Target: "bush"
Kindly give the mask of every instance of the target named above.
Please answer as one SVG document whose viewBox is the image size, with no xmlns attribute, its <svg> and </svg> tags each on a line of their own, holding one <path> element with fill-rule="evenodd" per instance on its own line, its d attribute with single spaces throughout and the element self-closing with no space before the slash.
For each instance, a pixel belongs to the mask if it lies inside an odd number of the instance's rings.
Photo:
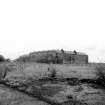
<svg viewBox="0 0 105 105">
<path fill-rule="evenodd" d="M 10 68 L 7 66 L 6 68 L 5 65 L 4 65 L 0 67 L 0 80 L 4 80 L 6 77 L 8 73 L 9 71 L 10 73 Z"/>
<path fill-rule="evenodd" d="M 104 86 L 105 88 L 105 66 L 101 65 L 100 65 L 96 67 L 96 79 L 98 84 Z"/>
<path fill-rule="evenodd" d="M 97 66 L 96 69 L 96 77 L 101 79 L 105 79 L 105 66 Z"/>
<path fill-rule="evenodd" d="M 51 79 L 52 80 L 57 78 L 57 72 L 55 68 L 54 69 L 53 65 L 50 65 L 49 69 L 48 67 L 49 77 L 48 75 L 49 79 Z"/>
<path fill-rule="evenodd" d="M 56 70 L 54 68 L 51 73 L 50 78 L 54 79 L 55 77 L 56 79 Z"/>
<path fill-rule="evenodd" d="M 0 56 L 0 62 L 4 62 L 5 60 L 5 59 L 1 54 Z"/>
</svg>

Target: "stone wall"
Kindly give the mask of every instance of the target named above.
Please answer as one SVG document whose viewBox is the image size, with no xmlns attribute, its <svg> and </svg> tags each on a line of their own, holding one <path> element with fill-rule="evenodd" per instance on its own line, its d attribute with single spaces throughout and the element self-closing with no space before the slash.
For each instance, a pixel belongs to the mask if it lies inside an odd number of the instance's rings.
<svg viewBox="0 0 105 105">
<path fill-rule="evenodd" d="M 30 53 L 30 54 L 26 56 L 22 56 L 16 60 L 18 61 L 22 61 L 27 62 L 27 61 L 31 62 L 46 63 L 50 63 L 61 64 L 65 63 L 68 64 L 66 63 L 71 64 L 76 64 L 74 63 L 79 64 L 84 64 L 88 63 L 88 55 L 84 54 L 82 54 L 76 53 L 78 54 L 73 53 L 69 53 L 65 52 L 63 53 L 59 50 L 53 50 L 49 51 L 45 51 L 39 52 Z"/>
<path fill-rule="evenodd" d="M 88 62 L 88 56 L 86 55 L 80 55 L 76 54 L 78 55 L 71 54 L 67 54 L 69 55 L 65 55 L 63 59 L 63 63 L 77 64 L 87 64 Z"/>
</svg>

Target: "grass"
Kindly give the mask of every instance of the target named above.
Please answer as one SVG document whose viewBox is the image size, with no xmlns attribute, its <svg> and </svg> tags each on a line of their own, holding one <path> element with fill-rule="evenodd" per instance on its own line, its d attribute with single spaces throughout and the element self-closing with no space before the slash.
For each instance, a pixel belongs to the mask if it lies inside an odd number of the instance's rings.
<svg viewBox="0 0 105 105">
<path fill-rule="evenodd" d="M 52 97 L 59 93 L 61 91 L 65 91 L 61 89 L 64 87 L 67 88 L 67 87 L 71 87 L 73 88 L 79 85 L 78 81 L 81 79 L 95 79 L 97 76 L 97 80 L 98 79 L 103 76 L 102 75 L 104 73 L 100 72 L 99 74 L 100 70 L 104 70 L 104 68 L 102 69 L 101 67 L 97 67 L 97 64 L 79 65 L 74 65 L 62 64 L 64 65 L 55 64 L 51 65 L 47 64 L 29 63 L 8 63 L 10 64 L 6 64 L 3 66 L 3 63 L 2 66 L 0 64 L 0 69 L 6 70 L 4 69 L 7 69 L 4 66 L 5 66 L 8 67 L 11 72 L 7 73 L 6 78 L 8 80 L 11 82 L 19 82 L 19 83 L 24 85 L 23 87 L 26 86 L 27 86 L 27 88 L 23 88 L 23 90 L 27 91 L 33 94 L 34 92 L 37 95 L 41 96 L 45 96 Z M 85 90 L 84 89 L 82 86 L 75 89 L 75 90 L 78 94 Z M 65 81 L 68 78 L 69 80 L 68 80 L 65 82 L 64 80 L 62 83 L 62 85 L 59 80 L 65 78 L 66 78 Z M 66 98 L 70 99 L 73 96 L 67 96 Z M 50 81 L 46 80 L 45 82 L 45 78 L 49 79 L 50 77 Z M 71 100 L 78 101 L 78 99 L 77 99 L 73 99 Z M 18 89 L 22 87 L 20 87 L 17 87 Z M 57 78 L 57 82 L 56 79 L 55 78 Z M 71 81 L 70 78 L 72 79 Z M 50 67 L 50 71 L 49 69 Z M 74 77 L 74 81 L 73 79 Z M 52 81 L 53 79 L 54 81 Z M 55 80 L 56 82 L 54 82 Z M 101 77 L 100 75 L 101 74 Z M 71 85 L 72 84 L 74 85 Z M 60 86 L 57 86 L 58 85 Z"/>
<path fill-rule="evenodd" d="M 58 64 L 54 64 L 52 65 L 57 71 L 57 76 L 62 75 L 62 73 L 64 77 L 72 77 L 76 76 L 77 78 L 77 76 L 81 78 L 94 78 L 95 76 L 94 71 L 95 73 L 95 70 L 96 64 L 81 65 L 67 64 L 60 65 Z M 16 62 L 18 63 L 9 64 L 14 71 L 18 71 L 25 72 L 25 73 L 27 77 L 29 73 L 29 75 L 37 74 L 39 76 L 40 74 L 40 76 L 46 73 L 47 71 L 48 73 L 48 68 L 51 66 L 48 64 L 44 64 L 36 63 L 30 62 L 32 63 L 28 62 L 30 63 L 22 63 Z M 1 65 L 0 67 L 1 69 Z"/>
<path fill-rule="evenodd" d="M 34 97 L 31 97 L 23 93 L 12 89 L 4 86 L 2 85 L 0 85 L 0 105 L 50 105 L 45 102 L 40 100 L 39 100 Z"/>
</svg>

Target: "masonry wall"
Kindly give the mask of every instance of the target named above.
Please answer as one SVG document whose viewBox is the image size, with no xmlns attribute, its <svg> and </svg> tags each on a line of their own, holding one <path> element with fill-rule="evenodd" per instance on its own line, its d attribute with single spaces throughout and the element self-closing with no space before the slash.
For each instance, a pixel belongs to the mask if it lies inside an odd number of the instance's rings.
<svg viewBox="0 0 105 105">
<path fill-rule="evenodd" d="M 67 54 L 69 55 L 64 55 L 63 62 L 63 63 L 76 64 L 87 64 L 88 62 L 88 56 L 86 55 L 79 55 L 71 54 Z"/>
<path fill-rule="evenodd" d="M 21 60 L 19 61 L 23 61 L 27 62 L 27 61 L 31 62 L 46 63 L 53 63 L 64 64 L 62 63 L 67 64 L 84 64 L 88 63 L 88 56 L 86 55 L 74 54 L 70 54 L 66 53 L 62 54 L 61 52 L 51 51 L 46 51 L 42 52 L 37 52 L 33 54 L 31 54 L 27 56 L 19 58 L 18 61 Z"/>
</svg>

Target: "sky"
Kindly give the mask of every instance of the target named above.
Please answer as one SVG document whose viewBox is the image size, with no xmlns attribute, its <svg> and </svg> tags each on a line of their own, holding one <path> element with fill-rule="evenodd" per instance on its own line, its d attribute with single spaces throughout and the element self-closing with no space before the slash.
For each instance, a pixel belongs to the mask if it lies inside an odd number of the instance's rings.
<svg viewBox="0 0 105 105">
<path fill-rule="evenodd" d="M 89 55 L 89 61 L 92 62 L 105 62 L 105 0 L 0 0 L 0 54 L 4 55 L 4 57 L 12 59 L 14 59 L 20 56 L 20 55 L 27 54 L 34 51 L 45 50 L 55 49 L 59 49 L 70 50 L 70 51 L 75 50 L 81 52 L 83 52 Z"/>
</svg>

